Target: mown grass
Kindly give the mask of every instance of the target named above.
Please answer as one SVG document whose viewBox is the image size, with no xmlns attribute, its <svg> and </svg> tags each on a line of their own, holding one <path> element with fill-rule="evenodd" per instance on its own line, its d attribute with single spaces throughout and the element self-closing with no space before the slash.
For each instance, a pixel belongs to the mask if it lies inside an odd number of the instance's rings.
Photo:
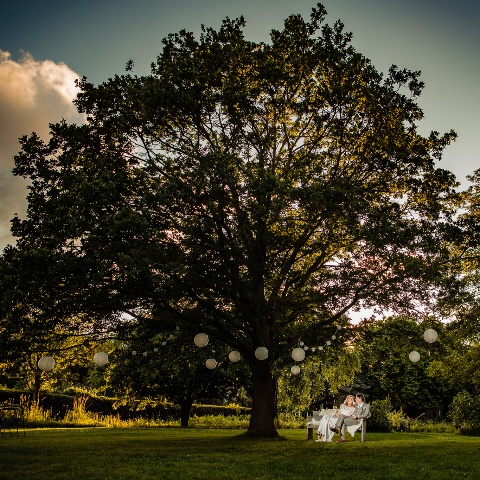
<svg viewBox="0 0 480 480">
<path fill-rule="evenodd" d="M 283 479 L 318 479 L 327 478 L 331 480 L 352 478 L 373 479 L 478 479 L 480 472 L 480 438 L 454 434 L 396 433 L 368 433 L 368 442 L 360 443 L 358 436 L 346 443 L 321 444 L 306 440 L 304 429 L 280 430 L 281 439 L 248 439 L 239 430 L 188 428 L 156 428 L 138 429 L 86 428 L 82 429 L 59 429 L 27 430 L 26 436 L 5 436 L 0 439 L 0 479 L 34 478 L 38 480 L 76 479 L 86 480 L 159 479 L 189 480 L 248 479 L 264 480 Z"/>
</svg>

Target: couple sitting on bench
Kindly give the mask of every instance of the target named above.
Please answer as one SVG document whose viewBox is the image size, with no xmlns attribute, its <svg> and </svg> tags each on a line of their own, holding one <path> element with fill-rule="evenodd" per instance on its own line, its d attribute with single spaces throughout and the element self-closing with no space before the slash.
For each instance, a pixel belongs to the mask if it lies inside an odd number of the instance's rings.
<svg viewBox="0 0 480 480">
<path fill-rule="evenodd" d="M 358 393 L 354 399 L 354 395 L 348 395 L 340 408 L 333 416 L 324 415 L 321 420 L 317 432 L 318 437 L 316 442 L 328 442 L 332 441 L 334 433 L 341 433 L 341 438 L 338 442 L 345 442 L 345 427 L 352 436 L 362 425 L 362 420 L 370 417 L 370 405 L 364 402 L 364 396 Z"/>
</svg>

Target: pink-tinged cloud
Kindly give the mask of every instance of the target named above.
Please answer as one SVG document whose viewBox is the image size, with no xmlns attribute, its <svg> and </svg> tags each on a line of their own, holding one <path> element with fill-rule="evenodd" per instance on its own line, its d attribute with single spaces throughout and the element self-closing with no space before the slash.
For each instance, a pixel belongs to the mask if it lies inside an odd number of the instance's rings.
<svg viewBox="0 0 480 480">
<path fill-rule="evenodd" d="M 13 157 L 20 149 L 18 139 L 35 131 L 43 140 L 48 140 L 49 124 L 57 122 L 64 118 L 68 121 L 77 122 L 83 121 L 72 102 L 77 92 L 75 81 L 79 76 L 66 65 L 48 60 L 37 61 L 28 53 L 24 53 L 19 61 L 12 60 L 10 53 L 0 49 L 0 251 L 7 245 L 16 242 L 10 233 L 10 221 L 16 213 L 23 219 L 26 206 L 26 180 L 12 176 L 11 172 L 14 165 Z"/>
</svg>

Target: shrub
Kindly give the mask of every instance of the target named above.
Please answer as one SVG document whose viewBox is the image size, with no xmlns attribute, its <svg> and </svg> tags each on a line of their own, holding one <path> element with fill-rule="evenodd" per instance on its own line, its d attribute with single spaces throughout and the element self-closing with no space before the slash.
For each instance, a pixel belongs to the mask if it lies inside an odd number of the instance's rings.
<svg viewBox="0 0 480 480">
<path fill-rule="evenodd" d="M 390 426 L 391 430 L 399 432 L 408 431 L 410 430 L 410 418 L 404 414 L 402 408 L 398 411 L 392 411 L 387 413 L 387 417 L 389 422 L 390 422 Z"/>
<path fill-rule="evenodd" d="M 293 429 L 298 428 L 305 428 L 305 417 L 290 413 L 279 413 L 276 419 L 276 427 L 279 428 Z"/>
<path fill-rule="evenodd" d="M 368 421 L 368 430 L 371 431 L 384 432 L 388 432 L 392 430 L 392 422 L 390 416 L 389 416 L 392 411 L 392 406 L 391 401 L 388 396 L 385 400 L 376 400 L 372 402 L 370 409 L 371 417 Z"/>
<path fill-rule="evenodd" d="M 480 431 L 480 398 L 472 396 L 471 394 L 465 391 L 462 391 L 455 396 L 451 404 L 448 416 L 451 420 L 454 426 L 464 432 L 476 432 Z"/>
<path fill-rule="evenodd" d="M 192 427 L 217 428 L 227 428 L 244 429 L 248 428 L 249 420 L 249 416 L 237 416 L 229 415 L 231 416 L 221 415 L 210 415 L 198 416 L 194 415 L 190 420 L 189 425 Z"/>
<path fill-rule="evenodd" d="M 424 420 L 410 420 L 410 432 L 435 433 L 455 433 L 456 430 L 453 424 L 444 421 Z"/>
</svg>

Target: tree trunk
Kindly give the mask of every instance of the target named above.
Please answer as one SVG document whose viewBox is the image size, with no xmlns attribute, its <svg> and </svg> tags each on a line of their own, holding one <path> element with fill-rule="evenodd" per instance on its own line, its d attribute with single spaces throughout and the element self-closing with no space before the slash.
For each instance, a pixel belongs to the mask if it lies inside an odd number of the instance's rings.
<svg viewBox="0 0 480 480">
<path fill-rule="evenodd" d="M 33 401 L 38 407 L 39 405 L 40 398 L 41 380 L 41 374 L 42 373 L 37 370 L 35 373 L 34 383 L 33 394 Z"/>
<path fill-rule="evenodd" d="M 252 366 L 253 392 L 252 407 L 250 422 L 247 433 L 248 436 L 263 437 L 278 437 L 278 433 L 276 429 L 274 421 L 275 413 L 275 384 L 272 372 L 272 365 L 270 359 L 261 361 L 254 358 Z"/>
<path fill-rule="evenodd" d="M 189 420 L 192 407 L 193 403 L 193 398 L 189 397 L 190 398 L 182 398 L 179 402 L 181 410 L 181 427 L 188 427 L 189 425 Z"/>
</svg>

